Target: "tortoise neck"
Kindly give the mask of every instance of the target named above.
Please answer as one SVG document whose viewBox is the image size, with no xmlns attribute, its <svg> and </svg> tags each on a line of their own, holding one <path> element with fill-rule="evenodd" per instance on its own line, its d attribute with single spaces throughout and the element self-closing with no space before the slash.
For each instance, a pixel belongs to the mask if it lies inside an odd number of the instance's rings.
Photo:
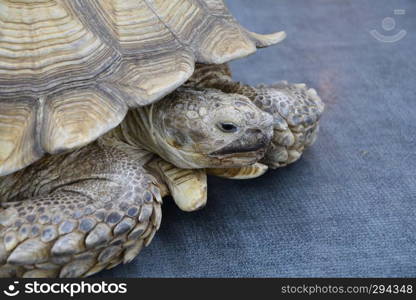
<svg viewBox="0 0 416 300">
<path fill-rule="evenodd" d="M 156 106 L 154 104 L 143 107 L 130 110 L 121 124 L 115 129 L 111 133 L 115 138 L 138 149 L 146 150 L 155 154 L 179 168 L 197 168 L 199 166 L 190 162 L 185 158 L 191 154 L 184 154 L 181 150 L 176 148 L 169 144 L 161 132 L 161 128 L 157 126 L 158 122 L 162 117 L 156 112 Z"/>
<path fill-rule="evenodd" d="M 113 130 L 112 129 L 111 135 L 115 138 L 129 145 L 139 149 L 147 150 L 151 152 L 155 152 L 156 145 L 152 136 L 153 129 L 152 128 L 152 123 L 149 119 L 149 107 L 143 107 L 141 108 L 133 109 L 129 110 L 126 116 L 120 125 Z"/>
</svg>

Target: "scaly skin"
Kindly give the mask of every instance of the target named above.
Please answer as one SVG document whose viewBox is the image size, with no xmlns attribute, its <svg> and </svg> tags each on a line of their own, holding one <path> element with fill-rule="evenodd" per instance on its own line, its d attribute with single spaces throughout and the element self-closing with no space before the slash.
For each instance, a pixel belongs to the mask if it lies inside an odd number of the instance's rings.
<svg viewBox="0 0 416 300">
<path fill-rule="evenodd" d="M 272 117 L 254 106 L 246 97 L 209 90 L 180 89 L 159 103 L 129 112 L 121 125 L 93 143 L 70 153 L 46 157 L 23 170 L 0 179 L 0 196 L 4 209 L 0 210 L 0 276 L 47 277 L 73 277 L 88 276 L 107 268 L 131 261 L 152 239 L 161 222 L 161 197 L 170 193 L 182 209 L 191 211 L 202 207 L 206 201 L 206 176 L 203 168 L 221 166 L 238 167 L 253 163 L 263 156 L 272 134 Z M 236 125 L 236 131 L 224 132 L 220 124 L 230 122 Z"/>
<path fill-rule="evenodd" d="M 267 86 L 261 85 L 254 87 L 248 85 L 233 81 L 231 77 L 231 72 L 228 65 L 207 65 L 199 64 L 187 85 L 202 88 L 215 88 L 227 93 L 234 93 L 246 96 L 257 106 L 264 111 L 272 115 L 274 119 L 274 130 L 272 142 L 264 158 L 261 162 L 272 168 L 276 168 L 285 166 L 298 160 L 306 148 L 313 144 L 316 139 L 319 128 L 319 121 L 324 109 L 324 105 L 314 89 L 308 89 L 305 84 L 289 84 L 285 82 Z"/>
<path fill-rule="evenodd" d="M 143 246 L 149 243 L 160 224 L 161 214 L 161 199 L 159 185 L 155 178 L 145 170 L 144 165 L 151 157 L 148 152 L 139 152 L 136 148 L 104 138 L 75 152 L 63 155 L 48 157 L 11 176 L 6 177 L 1 186 L 7 185 L 8 189 L 2 191 L 2 198 L 13 202 L 6 203 L 8 208 L 0 213 L 2 228 L 0 232 L 0 262 L 4 265 L 0 266 L 0 275 L 5 276 L 44 277 L 70 277 L 89 276 L 105 268 L 111 267 L 123 262 L 127 263 L 135 257 Z"/>
</svg>

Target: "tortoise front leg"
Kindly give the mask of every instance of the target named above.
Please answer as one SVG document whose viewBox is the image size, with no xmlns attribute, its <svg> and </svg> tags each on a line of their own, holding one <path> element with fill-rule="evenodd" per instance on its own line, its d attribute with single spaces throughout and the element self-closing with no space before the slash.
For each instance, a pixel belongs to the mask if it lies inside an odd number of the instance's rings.
<svg viewBox="0 0 416 300">
<path fill-rule="evenodd" d="M 272 142 L 262 162 L 273 168 L 283 167 L 296 161 L 301 157 L 305 150 L 315 142 L 319 131 L 319 122 L 325 106 L 314 89 L 308 89 L 305 84 L 289 84 L 285 81 L 274 85 L 262 85 L 255 88 L 255 96 L 250 96 L 254 103 L 263 110 L 273 115 L 275 122 Z"/>
<path fill-rule="evenodd" d="M 25 182 L 26 190 L 21 194 L 46 188 L 46 192 L 22 199 L 18 196 L 11 200 L 20 200 L 7 203 L 5 209 L 0 212 L 0 276 L 7 277 L 13 276 L 24 277 L 75 277 L 88 276 L 106 268 L 111 268 L 121 263 L 128 263 L 139 253 L 142 248 L 150 243 L 161 222 L 161 196 L 156 179 L 144 168 L 137 154 L 131 156 L 127 148 L 121 149 L 114 146 L 107 146 L 96 143 L 71 154 L 35 164 L 29 170 L 16 176 L 23 180 L 31 180 L 24 174 L 31 174 L 44 177 L 38 180 L 45 186 L 31 186 L 30 182 Z"/>
</svg>

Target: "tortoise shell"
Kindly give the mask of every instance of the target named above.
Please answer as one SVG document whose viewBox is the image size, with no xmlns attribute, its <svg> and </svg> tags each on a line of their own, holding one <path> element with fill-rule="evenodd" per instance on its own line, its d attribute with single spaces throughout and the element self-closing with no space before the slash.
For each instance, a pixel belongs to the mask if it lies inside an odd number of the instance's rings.
<svg viewBox="0 0 416 300">
<path fill-rule="evenodd" d="M 128 109 L 149 104 L 158 100 L 185 82 L 193 74 L 195 62 L 217 64 L 222 63 L 251 54 L 259 47 L 264 47 L 281 41 L 284 37 L 284 32 L 266 35 L 255 34 L 241 27 L 228 11 L 222 0 L 102 0 L 98 1 L 76 0 L 0 0 L 0 176 L 9 174 L 25 167 L 42 157 L 46 153 L 55 154 L 86 145 L 118 125 L 123 119 Z"/>
</svg>

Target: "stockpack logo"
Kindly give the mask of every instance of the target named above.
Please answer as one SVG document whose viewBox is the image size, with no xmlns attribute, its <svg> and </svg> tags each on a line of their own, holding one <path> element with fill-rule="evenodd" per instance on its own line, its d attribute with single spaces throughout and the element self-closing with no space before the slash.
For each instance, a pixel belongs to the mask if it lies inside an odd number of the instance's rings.
<svg viewBox="0 0 416 300">
<path fill-rule="evenodd" d="M 20 292 L 17 288 L 19 283 L 18 281 L 14 281 L 14 283 L 7 286 L 9 287 L 2 292 L 7 296 L 12 297 L 17 296 Z"/>
</svg>

